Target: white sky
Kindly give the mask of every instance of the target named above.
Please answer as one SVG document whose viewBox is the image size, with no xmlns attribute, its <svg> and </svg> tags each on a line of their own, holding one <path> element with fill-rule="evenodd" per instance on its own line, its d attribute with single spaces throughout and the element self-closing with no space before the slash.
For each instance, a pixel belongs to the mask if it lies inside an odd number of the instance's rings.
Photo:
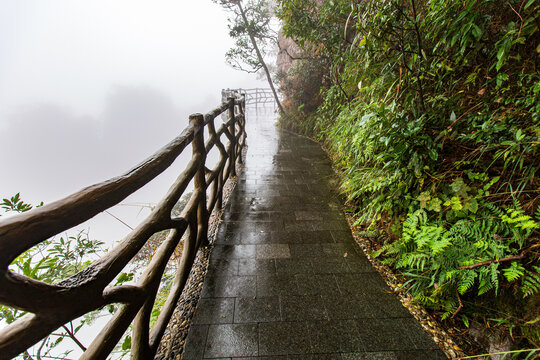
<svg viewBox="0 0 540 360">
<path fill-rule="evenodd" d="M 0 198 L 10 196 L 20 191 L 25 200 L 35 203 L 42 200 L 49 202 L 91 184 L 127 170 L 172 138 L 186 125 L 188 113 L 205 112 L 219 104 L 221 88 L 267 86 L 253 75 L 235 71 L 224 62 L 224 54 L 232 43 L 228 36 L 225 10 L 210 0 L 92 0 L 0 0 L 0 166 Z"/>
</svg>

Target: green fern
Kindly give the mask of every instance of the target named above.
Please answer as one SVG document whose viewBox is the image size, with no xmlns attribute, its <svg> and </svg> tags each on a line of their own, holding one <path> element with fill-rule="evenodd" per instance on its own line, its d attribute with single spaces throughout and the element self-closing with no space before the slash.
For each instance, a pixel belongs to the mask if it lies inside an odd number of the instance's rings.
<svg viewBox="0 0 540 360">
<path fill-rule="evenodd" d="M 520 261 L 515 261 L 503 269 L 497 260 L 505 257 L 519 254 L 536 225 L 531 225 L 531 218 L 523 214 L 521 208 L 514 204 L 512 210 L 504 209 L 484 201 L 475 214 L 455 221 L 446 221 L 435 215 L 430 217 L 424 208 L 409 213 L 403 224 L 402 238 L 390 244 L 385 245 L 373 255 L 377 256 L 386 255 L 384 262 L 397 268 L 409 279 L 405 286 L 414 298 L 426 305 L 450 310 L 445 304 L 451 301 L 457 303 L 456 292 L 462 295 L 472 292 L 479 296 L 492 292 L 497 294 L 502 281 L 509 282 L 521 287 L 524 296 L 530 296 L 540 290 L 540 272 L 538 268 L 528 272 Z M 484 262 L 488 262 L 484 265 L 464 268 Z"/>
<path fill-rule="evenodd" d="M 507 280 L 510 282 L 514 281 L 518 279 L 524 275 L 525 269 L 521 264 L 516 261 L 512 261 L 510 266 L 507 268 L 503 269 L 503 273 Z"/>
<path fill-rule="evenodd" d="M 532 296 L 540 291 L 540 267 L 536 266 L 533 266 L 534 271 L 527 271 L 522 281 L 522 292 L 524 297 Z"/>
<path fill-rule="evenodd" d="M 477 272 L 469 270 L 465 270 L 463 275 L 459 281 L 458 288 L 459 294 L 463 294 L 473 287 L 475 280 L 477 276 Z"/>
</svg>

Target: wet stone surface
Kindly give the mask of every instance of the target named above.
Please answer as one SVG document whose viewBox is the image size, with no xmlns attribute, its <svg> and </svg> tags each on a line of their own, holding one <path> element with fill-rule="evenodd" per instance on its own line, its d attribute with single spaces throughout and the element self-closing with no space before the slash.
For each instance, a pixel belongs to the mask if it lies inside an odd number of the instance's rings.
<svg viewBox="0 0 540 360">
<path fill-rule="evenodd" d="M 208 272 L 186 343 L 182 359 L 326 359 L 353 360 L 446 359 L 444 355 L 394 295 L 354 242 L 346 221 L 340 210 L 340 201 L 336 194 L 336 184 L 328 158 L 318 144 L 276 129 L 273 118 L 249 116 L 247 121 L 248 149 L 244 169 L 228 204 L 210 258 Z"/>
</svg>

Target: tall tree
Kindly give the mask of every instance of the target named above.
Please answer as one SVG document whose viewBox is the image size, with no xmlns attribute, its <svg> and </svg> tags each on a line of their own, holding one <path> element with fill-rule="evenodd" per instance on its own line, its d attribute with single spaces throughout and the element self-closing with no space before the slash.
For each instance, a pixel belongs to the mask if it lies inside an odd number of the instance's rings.
<svg viewBox="0 0 540 360">
<path fill-rule="evenodd" d="M 264 72 L 277 104 L 281 113 L 285 113 L 274 86 L 270 72 L 264 58 L 269 48 L 277 42 L 277 33 L 271 28 L 270 23 L 273 15 L 270 4 L 264 0 L 213 0 L 214 2 L 220 4 L 233 15 L 229 19 L 229 23 L 230 36 L 235 39 L 235 46 L 227 51 L 226 56 L 227 62 L 236 69 L 252 73 L 262 69 Z"/>
</svg>

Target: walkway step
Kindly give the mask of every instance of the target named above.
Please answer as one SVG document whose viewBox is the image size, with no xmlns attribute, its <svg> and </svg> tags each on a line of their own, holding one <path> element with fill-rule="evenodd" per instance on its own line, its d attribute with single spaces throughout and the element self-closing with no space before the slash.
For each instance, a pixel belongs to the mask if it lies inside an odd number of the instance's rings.
<svg viewBox="0 0 540 360">
<path fill-rule="evenodd" d="M 392 293 L 383 280 L 356 245 L 344 217 L 341 213 L 329 160 L 318 145 L 310 141 L 278 130 L 270 118 L 249 116 L 247 129 L 249 148 L 245 166 L 225 213 L 210 260 L 209 270 L 186 343 L 183 359 L 338 359 L 342 360 L 409 359 L 447 359 L 443 353 Z"/>
</svg>

